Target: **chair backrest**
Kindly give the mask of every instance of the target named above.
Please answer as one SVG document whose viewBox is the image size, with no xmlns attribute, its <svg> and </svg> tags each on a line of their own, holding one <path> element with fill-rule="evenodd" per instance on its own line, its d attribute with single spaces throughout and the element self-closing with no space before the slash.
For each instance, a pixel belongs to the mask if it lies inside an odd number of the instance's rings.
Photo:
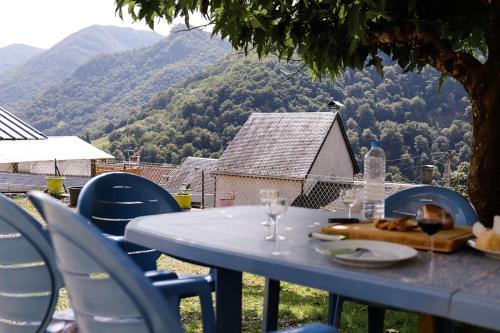
<svg viewBox="0 0 500 333">
<path fill-rule="evenodd" d="M 89 181 L 83 188 L 78 199 L 77 212 L 90 220 L 104 232 L 112 235 L 116 235 L 120 236 L 124 234 L 126 224 L 133 218 L 140 216 L 176 212 L 182 211 L 181 210 L 175 199 L 165 190 L 161 187 L 148 179 L 132 174 L 120 172 L 113 172 L 100 175 Z"/>
<path fill-rule="evenodd" d="M 415 214 L 423 205 L 432 204 L 439 206 L 451 214 L 454 220 L 456 225 L 471 225 L 478 220 L 477 214 L 471 203 L 461 195 L 447 188 L 434 186 L 418 186 L 398 192 L 386 198 L 385 203 L 385 217 L 400 217 L 405 215 L 405 213 Z"/>
<path fill-rule="evenodd" d="M 106 240 L 100 231 L 83 217 L 74 213 L 49 196 L 39 192 L 31 192 L 30 198 L 43 212 L 47 219 L 50 234 L 56 254 L 57 264 L 67 287 L 80 331 L 84 333 L 143 333 L 182 332 L 181 324 L 173 309 L 145 277 L 143 272 L 113 243 Z"/>
<path fill-rule="evenodd" d="M 54 254 L 47 231 L 43 229 L 42 225 L 10 199 L 0 193 L 0 333 L 23 333 L 44 332 L 52 317 L 56 304 L 61 281 L 56 265 Z"/>
</svg>

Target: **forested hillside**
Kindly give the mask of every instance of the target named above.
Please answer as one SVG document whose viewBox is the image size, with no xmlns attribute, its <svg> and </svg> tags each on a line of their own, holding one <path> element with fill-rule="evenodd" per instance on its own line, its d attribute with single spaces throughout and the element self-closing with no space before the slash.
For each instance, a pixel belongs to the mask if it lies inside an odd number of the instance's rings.
<svg viewBox="0 0 500 333">
<path fill-rule="evenodd" d="M 44 51 L 44 49 L 38 48 L 23 44 L 13 44 L 0 48 L 0 73 L 10 69 L 26 61 L 32 57 Z"/>
<path fill-rule="evenodd" d="M 140 149 L 143 160 L 160 162 L 179 163 L 189 155 L 218 157 L 248 117 L 251 112 L 313 112 L 328 111 L 327 104 L 332 98 L 346 104 L 340 112 L 357 158 L 360 162 L 371 140 L 378 138 L 387 153 L 389 180 L 416 180 L 419 165 L 430 163 L 438 165 L 442 171 L 448 148 L 454 152 L 452 164 L 453 169 L 461 162 L 469 160 L 471 135 L 469 102 L 463 89 L 451 79 L 446 80 L 438 95 L 439 74 L 431 68 L 424 68 L 421 73 L 404 73 L 395 63 L 386 67 L 384 78 L 380 77 L 373 68 L 363 72 L 347 71 L 342 77 L 332 81 L 328 79 L 313 82 L 306 72 L 297 72 L 301 64 L 286 65 L 270 58 L 258 61 L 255 56 L 246 57 L 233 54 L 154 98 L 148 105 L 131 113 L 130 117 L 116 126 L 124 126 L 95 142 L 119 158 L 126 158 L 126 152 L 132 149 Z"/>
<path fill-rule="evenodd" d="M 115 123 L 127 118 L 130 109 L 141 106 L 158 93 L 166 90 L 175 83 L 186 79 L 207 65 L 216 62 L 229 50 L 229 45 L 217 38 L 211 39 L 208 32 L 196 31 L 173 33 L 154 45 L 139 49 L 95 57 L 77 69 L 71 76 L 49 90 L 33 103 L 26 107 L 26 119 L 34 126 L 48 135 L 83 135 L 85 131 L 93 137 L 92 133 L 112 130 Z"/>
<path fill-rule="evenodd" d="M 79 66 L 94 56 L 99 54 L 117 52 L 150 45 L 160 40 L 162 36 L 153 32 L 136 30 L 128 28 L 95 25 L 74 33 L 46 51 L 32 58 L 21 66 L 16 67 L 3 73 L 0 82 L 0 105 L 23 117 L 22 105 L 29 102 L 52 86 L 60 82 L 69 75 Z"/>
</svg>

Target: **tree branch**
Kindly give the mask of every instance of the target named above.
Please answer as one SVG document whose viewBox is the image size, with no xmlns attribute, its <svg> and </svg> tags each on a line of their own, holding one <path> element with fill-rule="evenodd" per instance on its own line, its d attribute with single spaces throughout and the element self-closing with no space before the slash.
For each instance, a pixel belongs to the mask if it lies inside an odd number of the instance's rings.
<svg viewBox="0 0 500 333">
<path fill-rule="evenodd" d="M 210 25 L 216 24 L 215 23 L 214 21 L 210 21 L 209 23 L 197 26 L 189 27 L 185 29 L 178 29 L 180 30 L 170 31 L 173 33 L 185 32 L 193 30 L 202 29 Z"/>
<path fill-rule="evenodd" d="M 287 78 L 279 81 L 281 82 L 278 83 L 283 83 L 290 80 L 299 73 L 304 70 L 307 66 L 307 64 L 303 64 L 301 67 L 294 72 L 292 73 L 287 73 L 283 72 L 287 75 Z"/>
<path fill-rule="evenodd" d="M 373 32 L 368 34 L 368 39 L 371 44 L 380 47 L 393 44 L 413 44 L 419 57 L 423 60 L 443 73 L 453 77 L 461 83 L 466 89 L 470 89 L 477 80 L 477 76 L 481 72 L 482 64 L 471 55 L 464 52 L 455 52 L 447 41 L 442 40 L 430 24 L 420 21 L 404 21 L 399 24 L 379 32 Z"/>
</svg>

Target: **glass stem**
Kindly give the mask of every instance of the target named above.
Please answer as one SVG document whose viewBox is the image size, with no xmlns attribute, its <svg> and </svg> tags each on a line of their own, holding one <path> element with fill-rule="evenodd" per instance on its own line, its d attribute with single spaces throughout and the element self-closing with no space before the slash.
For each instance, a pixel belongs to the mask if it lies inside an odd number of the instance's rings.
<svg viewBox="0 0 500 333">
<path fill-rule="evenodd" d="M 269 203 L 265 204 L 267 205 L 267 209 L 269 213 L 270 211 L 271 204 Z M 271 225 L 271 218 L 269 214 L 268 215 L 268 225 Z"/>
<path fill-rule="evenodd" d="M 273 218 L 273 236 L 276 241 L 277 239 L 277 222 L 278 222 L 277 218 Z"/>
<path fill-rule="evenodd" d="M 352 206 L 350 205 L 348 205 L 348 219 L 351 219 L 351 210 Z"/>
</svg>

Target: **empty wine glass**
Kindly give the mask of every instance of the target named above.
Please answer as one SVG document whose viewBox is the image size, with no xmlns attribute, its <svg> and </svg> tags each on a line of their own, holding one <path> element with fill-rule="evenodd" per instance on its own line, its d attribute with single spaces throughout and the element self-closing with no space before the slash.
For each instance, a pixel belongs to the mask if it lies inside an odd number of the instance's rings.
<svg viewBox="0 0 500 333">
<path fill-rule="evenodd" d="M 266 209 L 269 210 L 269 205 L 275 200 L 279 197 L 279 191 L 275 189 L 261 189 L 259 193 L 260 195 L 260 202 L 266 205 Z M 271 226 L 271 223 L 270 218 L 268 215 L 268 220 L 266 221 L 261 222 L 261 225 L 266 226 Z"/>
<path fill-rule="evenodd" d="M 417 211 L 416 216 L 417 221 L 420 228 L 429 236 L 430 248 L 429 254 L 432 255 L 434 250 L 434 236 L 443 226 L 445 219 L 445 211 L 441 207 L 437 207 L 440 209 L 432 209 L 428 206 L 424 206 Z"/>
<path fill-rule="evenodd" d="M 278 219 L 286 212 L 287 208 L 287 203 L 285 198 L 278 198 L 273 201 L 267 206 L 268 208 L 267 213 L 271 220 L 272 226 L 273 227 L 272 234 L 264 238 L 267 240 L 273 241 L 284 240 L 287 238 L 278 234 Z"/>
<path fill-rule="evenodd" d="M 347 206 L 348 210 L 348 217 L 350 220 L 351 216 L 352 208 L 356 202 L 358 193 L 356 189 L 344 189 L 346 190 L 341 190 L 340 195 L 340 197 L 345 205 Z"/>
</svg>

